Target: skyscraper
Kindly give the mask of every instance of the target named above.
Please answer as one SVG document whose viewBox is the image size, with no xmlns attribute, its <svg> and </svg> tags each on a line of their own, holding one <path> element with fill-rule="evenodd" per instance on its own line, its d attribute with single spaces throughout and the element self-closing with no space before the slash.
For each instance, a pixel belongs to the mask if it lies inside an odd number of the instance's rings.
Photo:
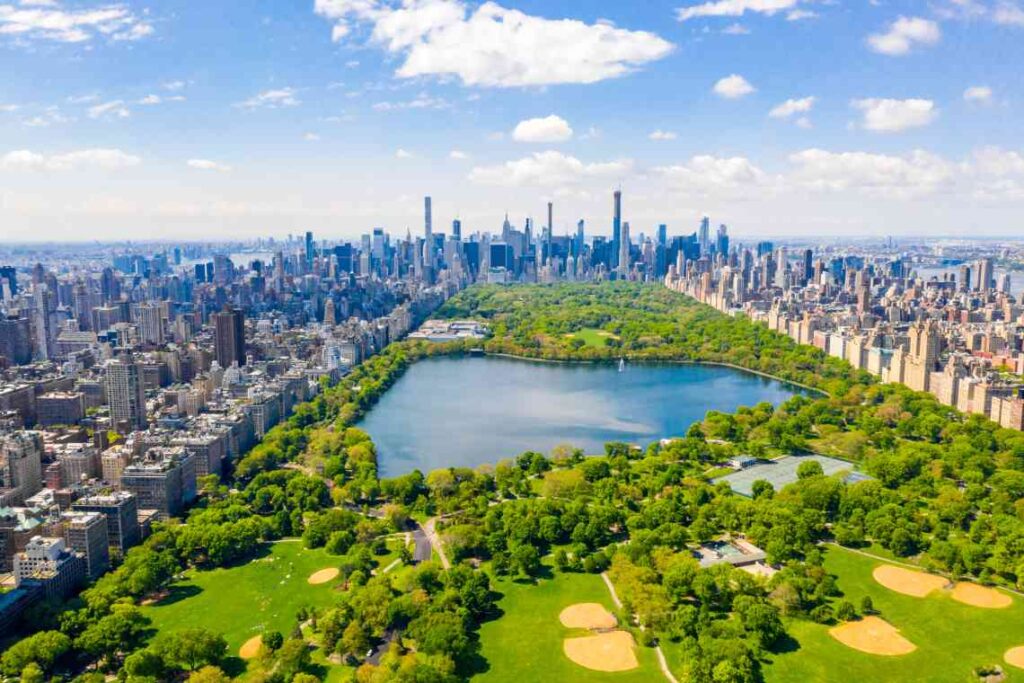
<svg viewBox="0 0 1024 683">
<path fill-rule="evenodd" d="M 621 223 L 621 204 L 622 194 L 620 189 L 614 192 L 613 232 L 612 239 L 612 258 L 616 261 L 611 265 L 618 266 L 618 259 L 620 250 L 622 221 Z"/>
<path fill-rule="evenodd" d="M 244 315 L 240 309 L 227 309 L 212 315 L 215 335 L 215 358 L 222 368 L 229 369 L 236 361 L 239 366 L 245 365 L 246 360 L 244 326 Z"/>
<path fill-rule="evenodd" d="M 308 269 L 312 267 L 314 259 L 314 245 L 313 234 L 310 230 L 305 233 L 305 257 Z"/>
<path fill-rule="evenodd" d="M 457 219 L 454 219 L 452 225 L 452 238 L 457 241 L 461 241 L 462 237 L 462 233 L 461 229 L 462 227 L 461 220 Z"/>
<path fill-rule="evenodd" d="M 700 224 L 698 241 L 700 248 L 700 252 L 702 256 L 707 254 L 710 250 L 710 220 L 708 216 L 704 216 Z"/>
<path fill-rule="evenodd" d="M 626 222 L 621 225 L 620 238 L 620 252 L 618 258 L 618 267 L 622 274 L 628 274 L 630 267 L 630 244 L 629 223 Z"/>
<path fill-rule="evenodd" d="M 106 387 L 111 419 L 115 429 L 123 433 L 139 429 L 146 429 L 147 419 L 143 380 L 139 366 L 130 355 L 109 361 L 106 367 Z"/>
</svg>

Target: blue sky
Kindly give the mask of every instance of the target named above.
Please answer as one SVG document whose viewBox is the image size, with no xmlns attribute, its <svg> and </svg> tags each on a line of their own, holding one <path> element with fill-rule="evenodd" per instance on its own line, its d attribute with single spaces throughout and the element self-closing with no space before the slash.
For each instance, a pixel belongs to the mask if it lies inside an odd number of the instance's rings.
<svg viewBox="0 0 1024 683">
<path fill-rule="evenodd" d="M 471 3 L 454 0 L 183 1 L 0 0 L 0 143 L 0 234 L 17 239 L 76 239 L 122 237 L 245 237 L 311 230 L 328 237 L 355 236 L 379 225 L 395 232 L 421 229 L 422 194 L 434 196 L 435 222 L 445 226 L 457 214 L 469 229 L 497 230 L 506 209 L 518 224 L 528 215 L 541 220 L 547 200 L 554 200 L 557 232 L 584 218 L 595 235 L 610 232 L 611 191 L 621 184 L 634 234 L 666 221 L 673 231 L 691 230 L 705 212 L 743 236 L 1019 235 L 1024 206 L 1024 74 L 1024 3 L 1005 0 L 870 1 L 866 0 L 759 0 Z"/>
</svg>

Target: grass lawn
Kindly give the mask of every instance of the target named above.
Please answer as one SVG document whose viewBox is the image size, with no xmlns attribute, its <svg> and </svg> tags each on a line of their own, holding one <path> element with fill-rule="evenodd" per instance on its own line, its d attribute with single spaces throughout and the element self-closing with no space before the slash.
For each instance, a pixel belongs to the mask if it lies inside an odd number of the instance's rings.
<svg viewBox="0 0 1024 683">
<path fill-rule="evenodd" d="M 864 595 L 870 595 L 881 617 L 900 630 L 901 634 L 917 646 L 917 650 L 907 655 L 891 657 L 871 655 L 845 647 L 828 635 L 828 627 L 795 620 L 786 626 L 799 645 L 794 651 L 773 656 L 774 662 L 764 668 L 767 683 L 782 683 L 827 680 L 879 681 L 941 681 L 962 682 L 972 680 L 972 670 L 975 666 L 998 664 L 1007 672 L 1007 681 L 1024 682 L 1024 672 L 1003 663 L 1003 653 L 1012 646 L 1024 645 L 1024 601 L 1015 596 L 1013 605 L 1005 609 L 983 609 L 962 604 L 943 593 L 933 593 L 925 598 L 914 598 L 891 591 L 876 583 L 871 573 L 882 562 L 831 546 L 826 555 L 826 568 L 838 577 L 838 584 L 847 599 L 857 606 Z"/>
<path fill-rule="evenodd" d="M 152 620 L 153 628 L 159 631 L 173 631 L 189 627 L 203 627 L 223 634 L 229 646 L 229 655 L 235 656 L 243 643 L 250 638 L 265 631 L 280 631 L 286 638 L 295 625 L 296 612 L 303 606 L 325 607 L 334 603 L 336 594 L 332 583 L 311 586 L 306 579 L 317 570 L 337 565 L 338 559 L 321 549 L 309 550 L 299 541 L 284 541 L 268 545 L 266 554 L 240 566 L 203 571 L 190 570 L 184 579 L 173 586 L 168 597 L 159 603 L 143 608 L 143 612 Z M 244 663 L 236 658 L 228 668 L 244 670 Z"/>
<path fill-rule="evenodd" d="M 607 340 L 616 338 L 615 335 L 605 331 L 593 328 L 585 328 L 571 335 L 571 337 L 579 339 L 584 342 L 586 346 L 598 348 L 604 348 L 607 344 Z"/>
<path fill-rule="evenodd" d="M 541 579 L 537 584 L 518 583 L 507 579 L 494 580 L 494 589 L 503 595 L 498 604 L 504 613 L 499 619 L 485 623 L 480 630 L 481 653 L 487 670 L 473 677 L 474 683 L 523 683 L 529 681 L 561 681 L 577 683 L 617 682 L 626 683 L 647 683 L 664 680 L 652 650 L 637 646 L 637 655 L 641 666 L 630 672 L 608 673 L 589 670 L 570 661 L 563 652 L 563 640 L 574 635 L 588 635 L 587 631 L 573 631 L 562 626 L 558 616 L 565 607 L 580 602 L 597 602 L 614 612 L 614 606 L 600 575 L 554 573 L 553 577 Z"/>
</svg>

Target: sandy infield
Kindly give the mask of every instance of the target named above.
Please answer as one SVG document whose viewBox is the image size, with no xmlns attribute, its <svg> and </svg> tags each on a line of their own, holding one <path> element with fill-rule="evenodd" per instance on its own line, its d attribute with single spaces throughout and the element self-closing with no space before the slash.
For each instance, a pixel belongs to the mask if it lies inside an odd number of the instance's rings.
<svg viewBox="0 0 1024 683">
<path fill-rule="evenodd" d="M 262 644 L 262 635 L 257 635 L 246 641 L 239 650 L 239 656 L 243 659 L 252 659 L 258 656 L 260 652 Z"/>
<path fill-rule="evenodd" d="M 1013 666 L 1024 669 L 1024 646 L 1020 646 L 1009 649 L 1004 655 L 1004 661 Z"/>
<path fill-rule="evenodd" d="M 933 591 L 942 589 L 950 583 L 942 577 L 891 565 L 881 565 L 873 570 L 873 576 L 876 581 L 883 586 L 897 592 L 915 597 L 925 597 Z"/>
<path fill-rule="evenodd" d="M 573 662 L 588 669 L 605 672 L 620 672 L 637 668 L 639 664 L 634 651 L 634 641 L 632 635 L 625 631 L 614 631 L 595 635 L 566 639 L 562 642 L 565 655 Z"/>
<path fill-rule="evenodd" d="M 563 626 L 570 628 L 605 630 L 614 628 L 617 624 L 616 618 L 599 603 L 581 603 L 568 606 L 560 613 L 559 618 Z"/>
<path fill-rule="evenodd" d="M 1007 595 L 994 589 L 967 582 L 958 582 L 952 592 L 953 599 L 972 606 L 993 609 L 999 609 L 1009 607 L 1012 603 L 1012 599 Z"/>
<path fill-rule="evenodd" d="M 326 568 L 318 571 L 311 575 L 307 580 L 309 584 L 315 585 L 327 583 L 335 579 L 340 573 L 339 568 Z"/>
<path fill-rule="evenodd" d="M 897 629 L 887 622 L 875 616 L 869 616 L 857 621 L 852 621 L 832 629 L 828 632 L 832 637 L 848 647 L 872 654 L 889 656 L 904 655 L 916 650 L 916 646 L 901 635 Z"/>
</svg>

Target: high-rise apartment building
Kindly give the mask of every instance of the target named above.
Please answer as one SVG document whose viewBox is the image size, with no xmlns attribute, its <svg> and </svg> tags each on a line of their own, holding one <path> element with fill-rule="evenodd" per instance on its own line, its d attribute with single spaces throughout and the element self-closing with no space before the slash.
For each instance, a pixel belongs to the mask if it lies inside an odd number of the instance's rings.
<svg viewBox="0 0 1024 683">
<path fill-rule="evenodd" d="M 87 568 L 87 574 L 91 579 L 95 579 L 105 572 L 109 565 L 109 539 L 107 521 L 103 514 L 93 511 L 70 511 L 62 514 L 61 518 L 64 528 L 64 538 L 69 548 L 84 555 Z"/>
<path fill-rule="evenodd" d="M 215 358 L 220 366 L 225 369 L 229 368 L 236 362 L 240 367 L 246 364 L 244 314 L 240 309 L 227 309 L 212 315 L 215 338 Z"/>
<path fill-rule="evenodd" d="M 123 433 L 145 429 L 147 425 L 147 418 L 143 378 L 139 365 L 131 356 L 123 356 L 106 363 L 106 380 L 107 398 L 110 408 L 111 421 L 115 429 Z"/>
</svg>

